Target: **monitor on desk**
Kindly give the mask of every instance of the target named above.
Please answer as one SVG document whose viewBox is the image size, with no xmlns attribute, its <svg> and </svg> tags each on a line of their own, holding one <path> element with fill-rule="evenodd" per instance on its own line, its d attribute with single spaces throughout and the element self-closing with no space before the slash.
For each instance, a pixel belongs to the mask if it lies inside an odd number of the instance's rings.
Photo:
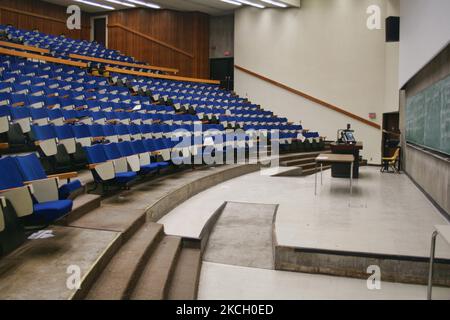
<svg viewBox="0 0 450 320">
<path fill-rule="evenodd" d="M 345 131 L 343 134 L 343 138 L 344 142 L 349 143 L 356 143 L 356 141 L 354 137 L 353 132 L 349 131 Z"/>
</svg>

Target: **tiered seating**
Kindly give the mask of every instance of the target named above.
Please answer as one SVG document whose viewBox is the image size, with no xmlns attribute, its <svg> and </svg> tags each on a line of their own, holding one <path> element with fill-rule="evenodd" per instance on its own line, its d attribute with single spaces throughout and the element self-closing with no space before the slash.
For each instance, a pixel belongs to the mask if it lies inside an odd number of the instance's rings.
<svg viewBox="0 0 450 320">
<path fill-rule="evenodd" d="M 9 145 L 7 152 L 33 152 L 26 156 L 1 158 L 0 164 L 0 241 L 4 252 L 8 252 L 23 240 L 21 225 L 46 225 L 65 216 L 71 211 L 73 198 L 82 187 L 78 180 L 70 181 L 76 175 L 70 172 L 87 166 L 91 170 L 95 183 L 103 185 L 105 191 L 112 187 L 128 188 L 133 181 L 175 165 L 181 165 L 198 156 L 214 156 L 221 158 L 240 150 L 246 154 L 264 137 L 280 143 L 282 151 L 307 151 L 322 148 L 319 133 L 304 131 L 301 125 L 296 125 L 230 92 L 222 90 L 214 84 L 156 78 L 112 72 L 108 74 L 94 73 L 80 67 L 59 63 L 29 60 L 8 51 L 7 55 L 0 55 L 0 143 Z M 51 36 L 35 32 L 27 32 L 0 26 L 0 37 L 6 35 L 7 40 L 47 48 L 55 55 L 62 57 L 75 53 L 128 61 L 133 59 L 91 43 Z M 67 172 L 60 178 L 69 180 L 66 184 L 60 184 L 57 176 L 47 176 L 46 172 Z"/>
</svg>

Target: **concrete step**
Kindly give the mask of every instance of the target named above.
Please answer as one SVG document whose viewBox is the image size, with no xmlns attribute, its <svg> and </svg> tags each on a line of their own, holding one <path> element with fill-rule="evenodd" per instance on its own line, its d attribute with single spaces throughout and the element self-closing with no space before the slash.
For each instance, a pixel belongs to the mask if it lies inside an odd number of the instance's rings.
<svg viewBox="0 0 450 320">
<path fill-rule="evenodd" d="M 76 197 L 73 201 L 73 205 L 71 213 L 56 223 L 62 225 L 66 225 L 78 219 L 87 213 L 92 211 L 100 207 L 101 203 L 101 196 L 92 194 L 85 193 Z"/>
<path fill-rule="evenodd" d="M 302 159 L 307 158 L 314 158 L 318 156 L 319 154 L 324 153 L 330 153 L 330 151 L 329 150 L 325 150 L 323 151 L 307 152 L 287 154 L 281 154 L 280 157 L 280 162 L 284 162 L 286 161 Z"/>
<path fill-rule="evenodd" d="M 305 176 L 310 175 L 315 173 L 316 171 L 315 167 L 314 167 L 307 169 L 303 170 L 303 175 Z M 326 170 L 331 168 L 331 165 L 327 165 L 329 166 L 323 166 L 323 170 Z M 317 170 L 317 172 L 320 172 L 320 167 L 318 167 Z"/>
<path fill-rule="evenodd" d="M 91 300 L 116 300 L 127 299 L 140 276 L 150 256 L 164 236 L 163 225 L 149 222 L 143 225 L 117 252 L 103 271 L 87 295 L 86 299 Z"/>
<path fill-rule="evenodd" d="M 149 259 L 135 287 L 130 296 L 130 299 L 135 300 L 161 300 L 167 298 L 168 286 L 176 264 L 181 247 L 181 238 L 174 236 L 165 236 L 161 241 Z"/>
<path fill-rule="evenodd" d="M 292 159 L 294 160 L 283 161 L 279 164 L 282 166 L 288 167 L 291 166 L 301 166 L 306 164 L 315 163 L 315 158 L 317 157 L 307 157 L 309 158 Z"/>
<path fill-rule="evenodd" d="M 180 253 L 168 290 L 167 299 L 172 300 L 195 300 L 197 296 L 198 287 L 200 274 L 202 261 L 201 249 L 191 248 L 183 248 Z"/>
</svg>

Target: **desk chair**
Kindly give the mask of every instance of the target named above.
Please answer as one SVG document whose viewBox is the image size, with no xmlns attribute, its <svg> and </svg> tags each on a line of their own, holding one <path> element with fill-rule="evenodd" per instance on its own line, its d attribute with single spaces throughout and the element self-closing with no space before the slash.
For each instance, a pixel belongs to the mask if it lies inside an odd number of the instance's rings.
<svg viewBox="0 0 450 320">
<path fill-rule="evenodd" d="M 383 157 L 382 160 L 382 167 L 380 171 L 382 172 L 395 173 L 399 173 L 398 167 L 398 163 L 400 160 L 400 148 L 397 148 L 392 157 Z M 391 167 L 392 171 L 389 171 Z"/>
</svg>

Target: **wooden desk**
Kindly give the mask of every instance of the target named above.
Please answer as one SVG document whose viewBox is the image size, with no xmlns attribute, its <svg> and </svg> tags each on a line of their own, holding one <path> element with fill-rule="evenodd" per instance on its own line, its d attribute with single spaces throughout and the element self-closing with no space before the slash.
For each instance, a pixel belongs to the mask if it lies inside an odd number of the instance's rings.
<svg viewBox="0 0 450 320">
<path fill-rule="evenodd" d="M 315 160 L 315 195 L 317 195 L 317 165 L 320 164 L 321 172 L 321 186 L 323 183 L 323 163 L 340 164 L 350 164 L 350 194 L 352 194 L 353 174 L 353 168 L 355 159 L 354 155 L 350 154 L 319 154 Z"/>
</svg>

